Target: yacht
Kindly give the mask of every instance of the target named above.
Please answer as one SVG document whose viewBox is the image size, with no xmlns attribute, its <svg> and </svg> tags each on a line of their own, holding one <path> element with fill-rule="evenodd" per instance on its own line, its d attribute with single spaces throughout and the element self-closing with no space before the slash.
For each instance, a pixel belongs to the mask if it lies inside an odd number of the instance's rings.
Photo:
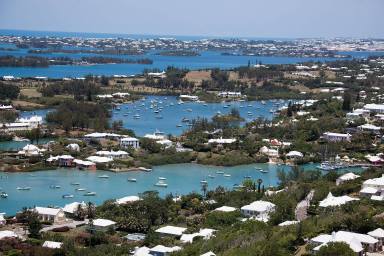
<svg viewBox="0 0 384 256">
<path fill-rule="evenodd" d="M 222 171 L 217 171 L 216 174 L 224 174 L 224 172 Z"/>
<path fill-rule="evenodd" d="M 136 114 L 132 117 L 135 119 L 140 119 L 142 117 L 138 114 Z"/>
<path fill-rule="evenodd" d="M 61 197 L 63 198 L 74 198 L 74 195 L 70 194 L 66 194 Z"/>
<path fill-rule="evenodd" d="M 85 196 L 96 196 L 96 192 L 88 192 L 83 195 Z"/>
<path fill-rule="evenodd" d="M 108 179 L 110 177 L 107 175 L 102 175 L 98 176 L 98 178 Z"/>
<path fill-rule="evenodd" d="M 18 187 L 15 189 L 19 190 L 23 190 L 21 191 L 27 190 L 31 190 L 31 187 Z"/>
<path fill-rule="evenodd" d="M 137 182 L 137 179 L 135 178 L 128 178 L 128 181 L 131 182 Z"/>
<path fill-rule="evenodd" d="M 202 184 L 206 184 L 209 183 L 205 180 L 201 180 L 200 183 Z"/>
<path fill-rule="evenodd" d="M 183 126 L 181 124 L 177 124 L 176 126 L 177 128 L 181 128 Z"/>
<path fill-rule="evenodd" d="M 4 192 L 1 192 L 0 195 L 1 198 L 7 198 L 8 196 L 8 194 Z"/>
<path fill-rule="evenodd" d="M 213 175 L 208 175 L 208 177 L 212 179 L 216 177 Z"/>
</svg>

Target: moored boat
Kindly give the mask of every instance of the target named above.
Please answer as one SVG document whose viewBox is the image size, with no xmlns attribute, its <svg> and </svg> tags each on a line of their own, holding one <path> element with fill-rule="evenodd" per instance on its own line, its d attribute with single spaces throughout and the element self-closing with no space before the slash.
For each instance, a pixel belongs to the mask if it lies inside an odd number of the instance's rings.
<svg viewBox="0 0 384 256">
<path fill-rule="evenodd" d="M 85 196 L 96 196 L 96 192 L 88 192 L 83 195 Z"/>
</svg>

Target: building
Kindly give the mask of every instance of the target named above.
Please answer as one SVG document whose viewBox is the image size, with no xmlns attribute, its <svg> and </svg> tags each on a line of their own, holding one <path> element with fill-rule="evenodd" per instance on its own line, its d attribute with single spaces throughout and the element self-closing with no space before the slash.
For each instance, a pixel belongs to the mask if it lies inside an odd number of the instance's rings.
<svg viewBox="0 0 384 256">
<path fill-rule="evenodd" d="M 242 96 L 241 92 L 233 92 L 229 91 L 227 92 L 220 92 L 218 93 L 218 97 L 223 98 L 241 98 Z"/>
<path fill-rule="evenodd" d="M 334 232 L 330 235 L 326 234 L 322 234 L 311 239 L 310 242 L 314 247 L 313 252 L 319 251 L 321 247 L 326 245 L 331 242 L 343 242 L 349 245 L 349 246 L 356 254 L 356 255 L 360 256 L 364 255 L 364 251 L 366 247 L 368 252 L 374 252 L 378 251 L 379 247 L 379 240 L 369 235 L 345 231 L 337 231 L 339 232 Z"/>
<path fill-rule="evenodd" d="M 125 148 L 126 148 L 130 147 L 134 149 L 138 149 L 140 148 L 140 144 L 138 139 L 136 138 L 131 137 L 127 137 L 125 138 L 121 138 L 120 141 L 120 147 Z"/>
<path fill-rule="evenodd" d="M 325 132 L 327 133 L 323 133 L 323 138 L 328 141 L 333 142 L 350 142 L 351 140 L 352 135 L 348 134 L 329 132 Z"/>
<path fill-rule="evenodd" d="M 115 230 L 115 228 L 116 222 L 106 219 L 95 219 L 93 222 L 93 226 L 95 230 L 102 231 L 107 231 L 112 229 Z"/>
<path fill-rule="evenodd" d="M 95 171 L 97 168 L 96 163 L 90 161 L 86 161 L 78 159 L 74 159 L 76 160 L 73 160 L 73 162 L 76 166 L 78 169 L 83 170 L 88 170 Z"/>
<path fill-rule="evenodd" d="M 286 157 L 290 159 L 299 159 L 303 158 L 304 155 L 302 155 L 304 154 L 298 151 L 290 151 L 290 152 L 286 154 Z"/>
<path fill-rule="evenodd" d="M 377 133 L 380 132 L 381 129 L 382 128 L 371 124 L 364 124 L 357 127 L 359 128 L 359 129 L 363 131 L 368 131 Z"/>
<path fill-rule="evenodd" d="M 181 242 L 186 243 L 192 243 L 194 238 L 197 237 L 201 237 L 205 240 L 207 240 L 211 238 L 216 230 L 207 228 L 203 229 L 200 229 L 200 231 L 195 233 L 189 234 L 183 234 L 180 239 Z"/>
<path fill-rule="evenodd" d="M 237 210 L 236 208 L 228 206 L 222 206 L 217 208 L 213 211 L 226 212 L 233 212 Z"/>
<path fill-rule="evenodd" d="M 0 240 L 4 239 L 5 238 L 17 238 L 18 236 L 14 231 L 4 230 L 2 231 L 0 231 Z"/>
<path fill-rule="evenodd" d="M 42 246 L 42 247 L 46 248 L 55 249 L 60 249 L 62 247 L 63 243 L 61 242 L 49 241 L 45 241 Z"/>
<path fill-rule="evenodd" d="M 168 225 L 170 226 L 165 226 L 158 229 L 155 232 L 160 234 L 162 236 L 166 236 L 181 237 L 183 233 L 188 229 L 183 227 L 172 226 Z"/>
<path fill-rule="evenodd" d="M 383 250 L 384 240 L 384 230 L 382 228 L 378 228 L 372 231 L 367 233 L 369 235 L 377 239 L 378 240 L 379 240 L 378 250 L 381 251 Z"/>
<path fill-rule="evenodd" d="M 121 204 L 126 204 L 134 202 L 141 200 L 140 197 L 136 196 L 127 196 L 116 200 L 116 203 L 120 205 Z"/>
<path fill-rule="evenodd" d="M 336 179 L 336 184 L 337 186 L 343 184 L 345 182 L 359 178 L 360 176 L 355 174 L 351 172 L 344 174 Z"/>
<path fill-rule="evenodd" d="M 58 165 L 61 167 L 72 167 L 73 165 L 74 157 L 73 157 L 69 155 L 62 155 L 57 157 L 58 159 Z"/>
<path fill-rule="evenodd" d="M 89 156 L 89 157 L 85 159 L 92 162 L 93 162 L 97 164 L 106 164 L 113 161 L 113 159 L 108 157 L 94 156 Z"/>
<path fill-rule="evenodd" d="M 324 208 L 329 207 L 335 207 L 343 205 L 349 202 L 358 200 L 360 199 L 350 197 L 345 195 L 337 197 L 333 196 L 331 192 L 330 191 L 326 198 L 319 202 L 319 206 Z"/>
<path fill-rule="evenodd" d="M 237 141 L 235 140 L 237 139 L 232 138 L 226 139 L 220 138 L 218 139 L 209 139 L 208 142 L 210 144 L 221 144 L 219 145 L 226 144 L 231 144 Z"/>
<path fill-rule="evenodd" d="M 0 213 L 0 227 L 5 225 L 6 223 L 6 219 L 4 217 L 5 213 Z"/>
<path fill-rule="evenodd" d="M 265 201 L 260 200 L 244 206 L 240 209 L 242 214 L 247 217 L 253 217 L 257 220 L 264 221 L 262 222 L 267 222 L 269 219 L 269 214 L 273 212 L 274 212 L 276 206 L 273 203 Z"/>
<path fill-rule="evenodd" d="M 36 146 L 31 144 L 27 144 L 29 145 L 24 146 L 22 150 L 18 151 L 18 155 L 20 155 L 26 157 L 41 156 L 43 151 L 45 151 L 44 149 L 40 149 Z"/>
<path fill-rule="evenodd" d="M 100 151 L 96 152 L 96 155 L 109 158 L 116 159 L 123 159 L 128 157 L 129 156 L 128 152 L 120 150 L 116 151 Z"/>
<path fill-rule="evenodd" d="M 68 144 L 66 147 L 67 149 L 71 151 L 80 152 L 80 146 L 76 143 L 70 143 L 72 144 Z"/>
<path fill-rule="evenodd" d="M 384 113 L 384 104 L 367 104 L 362 108 L 365 109 L 373 113 Z"/>
<path fill-rule="evenodd" d="M 79 202 L 75 202 L 68 204 L 66 204 L 63 208 L 63 210 L 66 216 L 70 218 L 73 218 L 76 214 L 76 213 L 80 206 L 82 209 L 86 209 L 86 205 L 84 201 L 80 203 Z"/>
<path fill-rule="evenodd" d="M 96 133 L 92 133 L 84 135 L 84 139 L 87 140 L 96 140 L 107 139 L 116 140 L 124 136 L 122 135 L 121 135 L 113 133 L 104 133 L 94 132 Z"/>
<path fill-rule="evenodd" d="M 155 256 L 168 256 L 172 253 L 181 250 L 182 248 L 178 246 L 171 247 L 167 247 L 162 245 L 157 245 L 149 250 L 149 254 Z"/>
<path fill-rule="evenodd" d="M 45 222 L 49 222 L 57 224 L 62 223 L 66 221 L 65 214 L 62 208 L 55 208 L 39 207 L 35 207 L 34 210 L 37 213 L 40 220 L 40 221 Z"/>
<path fill-rule="evenodd" d="M 382 177 L 377 178 L 369 179 L 363 182 L 362 187 L 362 188 L 360 191 L 360 196 L 368 197 L 372 199 L 372 196 L 375 200 L 377 198 L 374 196 L 383 196 L 384 186 L 384 175 L 383 173 Z"/>
</svg>

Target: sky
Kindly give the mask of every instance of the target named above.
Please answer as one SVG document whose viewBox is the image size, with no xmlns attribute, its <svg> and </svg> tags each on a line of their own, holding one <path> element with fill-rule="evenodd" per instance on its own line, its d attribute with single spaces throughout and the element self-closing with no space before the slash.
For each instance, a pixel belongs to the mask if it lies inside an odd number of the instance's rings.
<svg viewBox="0 0 384 256">
<path fill-rule="evenodd" d="M 194 0 L 190 1 L 176 0 L 0 0 L 0 29 L 10 29 L 48 31 L 117 33 L 126 34 L 165 35 L 217 36 L 234 37 L 275 37 L 286 38 L 309 37 L 367 37 L 384 38 L 384 0 L 216 0 Z"/>
</svg>

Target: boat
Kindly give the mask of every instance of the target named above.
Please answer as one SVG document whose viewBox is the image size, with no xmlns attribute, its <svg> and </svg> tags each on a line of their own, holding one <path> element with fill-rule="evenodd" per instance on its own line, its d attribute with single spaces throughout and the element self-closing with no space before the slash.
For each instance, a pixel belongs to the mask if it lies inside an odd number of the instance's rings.
<svg viewBox="0 0 384 256">
<path fill-rule="evenodd" d="M 222 176 L 227 177 L 231 177 L 231 174 L 225 174 Z"/>
<path fill-rule="evenodd" d="M 74 198 L 74 195 L 70 194 L 65 194 L 61 197 L 64 198 Z"/>
<path fill-rule="evenodd" d="M 224 172 L 222 171 L 217 171 L 216 174 L 224 174 Z"/>
<path fill-rule="evenodd" d="M 98 176 L 98 178 L 108 179 L 110 177 L 107 175 L 102 175 Z"/>
<path fill-rule="evenodd" d="M 7 198 L 8 196 L 8 194 L 4 192 L 1 192 L 0 195 L 1 198 Z"/>
<path fill-rule="evenodd" d="M 76 191 L 85 191 L 87 189 L 83 188 L 77 188 Z"/>
<path fill-rule="evenodd" d="M 169 184 L 162 182 L 164 181 L 158 181 L 155 185 L 155 186 L 160 187 L 167 187 L 168 185 Z"/>
<path fill-rule="evenodd" d="M 150 168 L 140 167 L 136 168 L 141 171 L 150 172 L 153 170 Z"/>
<path fill-rule="evenodd" d="M 177 124 L 176 127 L 181 128 L 183 126 L 181 124 Z"/>
<path fill-rule="evenodd" d="M 159 115 L 161 116 L 156 116 L 156 119 L 163 119 L 163 116 Z"/>
<path fill-rule="evenodd" d="M 130 182 L 137 182 L 137 179 L 135 178 L 128 178 L 127 180 Z"/>
<path fill-rule="evenodd" d="M 71 185 L 76 186 L 80 185 L 80 183 L 76 182 L 72 182 Z"/>
<path fill-rule="evenodd" d="M 251 179 L 252 177 L 248 175 L 243 177 L 246 179 Z"/>
<path fill-rule="evenodd" d="M 29 139 L 21 137 L 15 136 L 14 138 L 13 136 L 13 141 L 17 142 L 21 142 L 30 141 Z"/>
<path fill-rule="evenodd" d="M 15 189 L 19 190 L 23 190 L 21 191 L 27 190 L 31 190 L 31 187 L 18 187 Z"/>
<path fill-rule="evenodd" d="M 190 120 L 189 119 L 184 117 L 181 121 L 182 122 L 190 122 Z"/>
<path fill-rule="evenodd" d="M 264 100 L 260 102 L 262 103 L 261 104 L 265 105 L 266 103 Z"/>
<path fill-rule="evenodd" d="M 258 170 L 262 173 L 268 173 L 268 170 L 260 169 Z"/>
<path fill-rule="evenodd" d="M 132 117 L 135 119 L 140 119 L 141 116 L 138 114 L 136 114 Z"/>
<path fill-rule="evenodd" d="M 166 178 L 164 177 L 160 177 L 157 179 L 162 180 L 166 180 Z"/>
<path fill-rule="evenodd" d="M 206 184 L 209 183 L 205 180 L 201 180 L 200 183 L 202 184 Z"/>
<path fill-rule="evenodd" d="M 53 189 L 58 189 L 62 187 L 58 185 L 57 185 L 51 185 L 50 188 Z"/>
<path fill-rule="evenodd" d="M 96 196 L 96 192 L 88 192 L 83 195 L 85 196 Z"/>
<path fill-rule="evenodd" d="M 208 177 L 212 179 L 216 177 L 213 175 L 208 175 Z"/>
<path fill-rule="evenodd" d="M 186 109 L 187 112 L 192 112 L 192 109 L 188 108 L 190 109 Z"/>
</svg>

